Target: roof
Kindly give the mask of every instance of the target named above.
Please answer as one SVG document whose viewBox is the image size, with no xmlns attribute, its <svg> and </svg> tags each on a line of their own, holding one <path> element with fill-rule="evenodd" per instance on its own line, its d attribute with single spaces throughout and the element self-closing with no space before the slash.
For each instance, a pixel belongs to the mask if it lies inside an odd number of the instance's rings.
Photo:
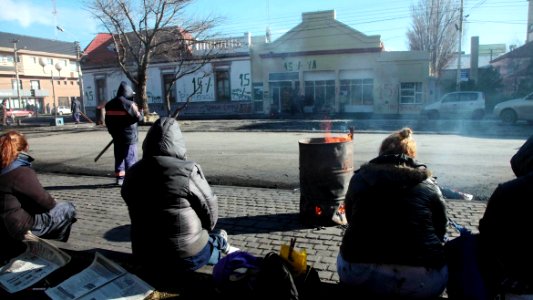
<svg viewBox="0 0 533 300">
<path fill-rule="evenodd" d="M 83 55 L 81 62 L 82 67 L 86 67 L 86 68 L 107 66 L 112 65 L 116 65 L 116 55 L 114 49 L 114 45 L 112 35 L 108 33 L 98 33 L 95 37 L 84 50 Z"/>
<path fill-rule="evenodd" d="M 11 48 L 15 47 L 13 41 L 17 39 L 17 49 L 22 49 L 41 52 L 61 54 L 75 56 L 77 56 L 77 46 L 75 42 L 68 42 L 21 35 L 10 33 L 0 32 L 0 47 Z"/>
<path fill-rule="evenodd" d="M 524 45 L 513 50 L 498 57 L 491 61 L 491 63 L 493 63 L 502 60 L 508 59 L 525 58 L 532 58 L 533 56 L 533 42 L 529 42 Z"/>
</svg>

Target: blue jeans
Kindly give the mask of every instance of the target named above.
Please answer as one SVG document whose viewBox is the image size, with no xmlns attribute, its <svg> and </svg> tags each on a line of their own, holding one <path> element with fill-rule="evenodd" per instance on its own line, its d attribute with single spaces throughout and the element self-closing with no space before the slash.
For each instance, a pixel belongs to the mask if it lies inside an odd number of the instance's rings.
<svg viewBox="0 0 533 300">
<path fill-rule="evenodd" d="M 65 242 L 68 240 L 70 233 L 72 224 L 76 221 L 76 210 L 73 204 L 69 202 L 58 202 L 55 207 L 48 212 L 34 215 L 34 223 L 31 229 L 32 233 L 37 236 L 46 239 L 52 239 Z"/>
<path fill-rule="evenodd" d="M 337 271 L 341 282 L 347 286 L 368 295 L 383 297 L 387 297 L 413 299 L 425 299 L 438 297 L 445 289 L 448 277 L 448 269 L 446 265 L 440 269 L 435 269 L 423 267 L 386 264 L 356 263 L 351 263 L 344 260 L 340 254 L 337 256 Z"/>
<path fill-rule="evenodd" d="M 208 264 L 213 265 L 217 263 L 221 258 L 222 250 L 227 248 L 228 246 L 227 242 L 221 235 L 210 232 L 208 242 L 204 248 L 196 255 L 191 257 L 186 258 L 182 260 L 184 270 L 194 271 Z"/>
<path fill-rule="evenodd" d="M 137 144 L 124 144 L 114 143 L 115 172 L 115 178 L 122 178 L 125 176 L 125 172 L 134 164 L 136 163 L 137 159 Z"/>
</svg>

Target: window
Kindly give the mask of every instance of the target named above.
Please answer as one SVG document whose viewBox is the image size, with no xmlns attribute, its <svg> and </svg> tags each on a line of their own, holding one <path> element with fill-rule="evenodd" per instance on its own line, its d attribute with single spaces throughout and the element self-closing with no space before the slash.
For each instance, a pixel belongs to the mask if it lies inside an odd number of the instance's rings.
<svg viewBox="0 0 533 300">
<path fill-rule="evenodd" d="M 335 80 L 318 80 L 316 81 L 305 81 L 305 99 L 304 101 L 305 105 L 315 105 L 315 110 L 319 112 L 322 111 L 333 109 L 334 105 L 335 95 Z"/>
<path fill-rule="evenodd" d="M 373 105 L 374 101 L 373 88 L 373 79 L 363 79 L 341 80 L 340 83 L 340 92 L 341 102 L 350 105 Z"/>
<path fill-rule="evenodd" d="M 31 89 L 36 90 L 40 90 L 40 81 L 38 80 L 30 80 L 30 83 Z"/>
<path fill-rule="evenodd" d="M 223 71 L 216 71 L 215 75 L 216 77 L 216 101 L 223 102 L 232 100 L 231 99 L 230 88 L 229 71 L 225 70 Z"/>
<path fill-rule="evenodd" d="M 14 79 L 12 79 L 12 89 L 16 91 L 19 87 L 21 91 L 23 88 L 22 84 L 22 80 L 19 80 L 19 85 L 17 89 L 17 85 L 16 82 L 18 82 Z"/>
<path fill-rule="evenodd" d="M 165 97 L 165 93 L 166 91 L 173 82 L 174 78 L 174 74 L 163 74 L 163 94 L 162 92 L 163 97 Z M 170 90 L 169 97 L 170 103 L 176 103 L 177 99 L 176 94 L 176 86 L 174 85 Z M 166 101 L 164 98 L 163 101 Z"/>
<path fill-rule="evenodd" d="M 420 82 L 408 82 L 406 83 L 401 83 L 400 90 L 400 104 L 421 104 L 423 100 L 423 94 L 422 83 Z"/>
</svg>

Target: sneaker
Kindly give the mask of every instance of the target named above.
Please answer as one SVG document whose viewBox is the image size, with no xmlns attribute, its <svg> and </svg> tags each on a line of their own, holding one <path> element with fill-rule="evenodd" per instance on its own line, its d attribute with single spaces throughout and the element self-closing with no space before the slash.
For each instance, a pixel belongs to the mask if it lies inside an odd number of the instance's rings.
<svg viewBox="0 0 533 300">
<path fill-rule="evenodd" d="M 225 254 L 228 254 L 231 247 L 228 241 L 228 235 L 226 231 L 222 229 L 216 229 L 211 232 L 214 234 L 220 235 L 226 242 L 226 247 L 223 249 L 221 249 L 221 252 Z"/>
</svg>

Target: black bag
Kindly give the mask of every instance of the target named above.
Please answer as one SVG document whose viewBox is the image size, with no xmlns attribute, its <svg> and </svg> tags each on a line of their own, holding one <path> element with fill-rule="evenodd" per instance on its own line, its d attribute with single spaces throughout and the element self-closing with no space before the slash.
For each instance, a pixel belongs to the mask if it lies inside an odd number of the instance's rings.
<svg viewBox="0 0 533 300">
<path fill-rule="evenodd" d="M 320 279 L 318 273 L 314 268 L 307 266 L 307 270 L 303 274 L 295 275 L 291 270 L 290 264 L 284 260 L 281 256 L 274 252 L 270 252 L 264 257 L 261 269 L 257 275 L 256 281 L 255 294 L 257 299 L 266 300 L 266 299 L 287 300 L 310 299 L 316 297 L 320 290 Z"/>
</svg>

